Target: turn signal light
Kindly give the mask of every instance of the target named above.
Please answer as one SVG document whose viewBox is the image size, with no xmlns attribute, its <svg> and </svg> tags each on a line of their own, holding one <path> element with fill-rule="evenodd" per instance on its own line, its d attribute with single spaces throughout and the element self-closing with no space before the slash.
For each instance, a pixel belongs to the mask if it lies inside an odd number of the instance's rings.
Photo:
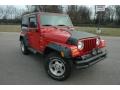
<svg viewBox="0 0 120 90">
<path fill-rule="evenodd" d="M 106 44 L 105 40 L 101 40 L 100 48 L 102 48 L 106 46 Z"/>
<path fill-rule="evenodd" d="M 77 48 L 71 50 L 72 54 L 72 57 L 76 57 L 75 56 L 79 55 L 79 52 Z"/>
</svg>

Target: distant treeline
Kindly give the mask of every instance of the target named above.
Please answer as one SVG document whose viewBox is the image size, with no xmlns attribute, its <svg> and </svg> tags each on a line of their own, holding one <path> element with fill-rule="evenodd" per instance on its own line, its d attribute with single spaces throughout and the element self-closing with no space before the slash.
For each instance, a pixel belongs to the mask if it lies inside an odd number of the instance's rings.
<svg viewBox="0 0 120 90">
<path fill-rule="evenodd" d="M 1 25 L 8 24 L 6 25 L 12 24 L 12 25 L 16 24 L 17 25 L 21 24 L 21 19 L 0 19 L 0 23 Z"/>
<path fill-rule="evenodd" d="M 8 20 L 4 19 L 0 19 L 0 25 L 20 25 L 21 23 L 21 19 L 6 19 Z M 98 25 L 98 23 L 84 23 L 86 24 L 80 23 L 79 24 L 77 23 L 74 24 L 73 22 L 74 26 L 88 27 L 97 27 Z M 120 25 L 112 23 L 113 24 L 100 24 L 100 27 L 107 27 L 120 28 Z"/>
<path fill-rule="evenodd" d="M 24 14 L 28 13 L 41 11 L 42 12 L 48 12 L 63 13 L 67 13 L 70 17 L 72 21 L 75 26 L 97 26 L 99 22 L 100 19 L 100 23 L 101 27 L 120 27 L 120 5 L 111 5 L 106 7 L 105 12 L 102 12 L 98 14 L 95 13 L 95 9 L 92 8 L 92 9 L 86 6 L 80 5 L 81 6 L 75 5 L 69 5 L 65 6 L 57 5 L 26 5 L 26 8 L 24 9 L 19 9 L 13 6 L 8 6 L 4 7 L 0 6 L 0 24 L 20 24 L 21 22 L 21 16 Z M 94 7 L 96 6 L 91 6 Z"/>
</svg>

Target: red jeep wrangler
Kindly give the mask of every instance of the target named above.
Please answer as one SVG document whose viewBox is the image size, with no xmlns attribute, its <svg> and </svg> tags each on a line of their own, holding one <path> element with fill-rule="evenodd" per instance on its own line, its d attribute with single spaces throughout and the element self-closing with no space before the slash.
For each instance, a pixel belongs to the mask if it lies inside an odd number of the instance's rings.
<svg viewBox="0 0 120 90">
<path fill-rule="evenodd" d="M 54 79 L 59 80 L 65 80 L 70 75 L 72 67 L 81 68 L 85 68 L 105 58 L 107 54 L 105 47 L 105 41 L 100 39 L 100 37 L 96 35 L 84 32 L 78 31 L 74 28 L 72 23 L 68 15 L 64 14 L 41 12 L 36 12 L 38 13 L 33 13 L 24 15 L 22 18 L 21 31 L 20 35 L 21 49 L 23 54 L 28 54 L 30 50 L 31 51 L 35 53 L 37 52 L 43 54 L 45 58 L 45 68 L 48 75 Z"/>
</svg>

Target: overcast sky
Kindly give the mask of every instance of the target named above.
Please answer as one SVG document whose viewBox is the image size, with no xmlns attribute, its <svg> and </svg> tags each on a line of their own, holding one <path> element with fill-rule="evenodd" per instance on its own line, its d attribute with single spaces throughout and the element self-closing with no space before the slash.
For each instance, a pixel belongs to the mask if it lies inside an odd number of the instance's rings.
<svg viewBox="0 0 120 90">
<path fill-rule="evenodd" d="M 13 5 L 18 8 L 23 8 L 24 10 L 25 6 L 26 5 Z"/>
</svg>

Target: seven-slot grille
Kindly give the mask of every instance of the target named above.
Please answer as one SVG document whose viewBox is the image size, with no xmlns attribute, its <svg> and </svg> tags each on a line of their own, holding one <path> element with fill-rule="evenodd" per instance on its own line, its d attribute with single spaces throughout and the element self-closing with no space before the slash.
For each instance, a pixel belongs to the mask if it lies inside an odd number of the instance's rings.
<svg viewBox="0 0 120 90">
<path fill-rule="evenodd" d="M 83 40 L 84 46 L 83 51 L 85 52 L 93 50 L 95 47 L 96 49 L 96 38 L 88 38 L 90 39 L 85 39 Z"/>
</svg>

